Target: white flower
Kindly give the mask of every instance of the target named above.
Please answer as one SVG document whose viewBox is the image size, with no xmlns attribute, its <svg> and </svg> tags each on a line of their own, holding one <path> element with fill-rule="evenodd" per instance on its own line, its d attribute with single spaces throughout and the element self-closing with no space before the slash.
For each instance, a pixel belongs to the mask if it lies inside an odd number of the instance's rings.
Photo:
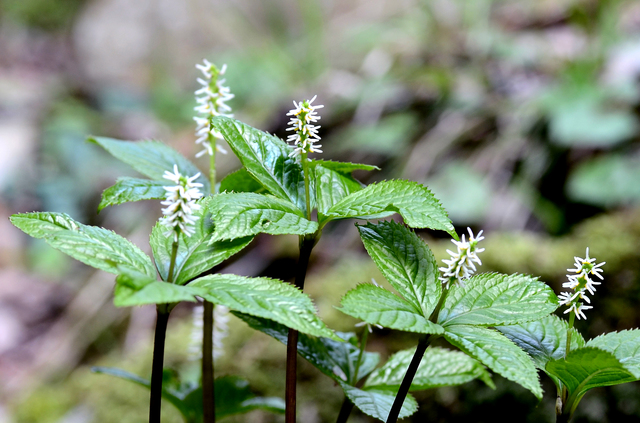
<svg viewBox="0 0 640 423">
<path fill-rule="evenodd" d="M 318 135 L 319 125 L 312 125 L 322 118 L 316 114 L 316 110 L 325 106 L 321 105 L 311 105 L 317 96 L 314 96 L 311 100 L 301 101 L 297 103 L 293 101 L 295 108 L 289 111 L 286 116 L 292 116 L 289 123 L 290 127 L 286 131 L 295 131 L 295 133 L 287 137 L 287 142 L 293 142 L 296 147 L 289 155 L 293 156 L 310 152 L 315 153 L 323 153 L 320 149 L 321 145 L 316 143 L 320 141 L 320 136 Z"/>
<path fill-rule="evenodd" d="M 170 186 L 165 186 L 166 198 L 161 204 L 167 206 L 162 210 L 164 215 L 162 223 L 171 228 L 166 234 L 167 236 L 174 232 L 174 241 L 177 242 L 180 233 L 184 233 L 189 238 L 193 232 L 192 226 L 199 218 L 192 213 L 200 209 L 200 205 L 196 204 L 196 200 L 202 197 L 203 195 L 198 188 L 204 185 L 193 181 L 200 176 L 200 172 L 191 177 L 186 177 L 180 174 L 177 165 L 174 165 L 174 173 L 165 170 L 163 177 L 173 182 L 176 185 Z"/>
<path fill-rule="evenodd" d="M 451 240 L 457 247 L 456 253 L 450 250 L 446 250 L 452 258 L 442 260 L 448 266 L 439 268 L 443 275 L 439 279 L 448 287 L 450 282 L 455 281 L 463 285 L 463 281 L 473 275 L 477 269 L 475 264 L 481 265 L 482 263 L 477 254 L 483 252 L 485 248 L 477 248 L 478 242 L 484 239 L 482 229 L 475 237 L 470 228 L 468 228 L 469 236 L 469 241 L 465 241 L 465 235 L 462 235 L 462 241 Z"/>
<path fill-rule="evenodd" d="M 229 328 L 228 324 L 230 319 L 229 314 L 229 310 L 226 306 L 220 305 L 214 305 L 213 347 L 212 353 L 214 361 L 224 354 L 224 344 L 223 340 L 228 336 Z M 191 334 L 191 341 L 188 350 L 190 360 L 197 360 L 202 358 L 203 322 L 204 308 L 202 304 L 193 308 L 193 328 Z"/>
<path fill-rule="evenodd" d="M 196 154 L 197 158 L 207 153 L 213 156 L 213 151 L 210 136 L 223 140 L 222 134 L 210 128 L 210 121 L 213 116 L 221 116 L 232 117 L 234 116 L 230 113 L 232 109 L 225 103 L 234 97 L 229 88 L 223 85 L 226 80 L 219 78 L 226 72 L 226 64 L 219 70 L 210 62 L 204 59 L 204 64 L 197 64 L 196 67 L 202 72 L 204 79 L 198 77 L 197 82 L 203 86 L 195 92 L 198 106 L 193 109 L 201 115 L 194 117 L 197 125 L 196 130 L 197 144 L 201 144 L 204 149 Z M 226 155 L 226 151 L 216 143 L 216 149 Z"/>
<path fill-rule="evenodd" d="M 594 275 L 603 280 L 601 265 L 606 264 L 603 262 L 595 265 L 596 258 L 589 258 L 589 250 L 587 247 L 585 259 L 574 257 L 576 267 L 571 269 L 566 269 L 577 274 L 573 275 L 567 275 L 568 281 L 564 283 L 562 287 L 572 289 L 574 293 L 564 292 L 560 293 L 559 297 L 559 304 L 568 306 L 568 308 L 564 313 L 574 312 L 578 319 L 582 318 L 587 319 L 583 311 L 594 307 L 584 305 L 584 302 L 590 303 L 590 299 L 586 294 L 594 295 L 596 290 L 594 286 L 602 283 L 591 280 L 590 275 Z"/>
</svg>

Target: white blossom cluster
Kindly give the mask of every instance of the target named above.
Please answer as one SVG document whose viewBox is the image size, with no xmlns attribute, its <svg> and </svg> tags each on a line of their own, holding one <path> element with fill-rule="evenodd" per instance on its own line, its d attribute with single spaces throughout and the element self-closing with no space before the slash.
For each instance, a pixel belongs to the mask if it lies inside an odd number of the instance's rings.
<svg viewBox="0 0 640 423">
<path fill-rule="evenodd" d="M 196 143 L 201 144 L 204 149 L 196 154 L 197 158 L 207 153 L 213 156 L 213 148 L 211 144 L 210 136 L 220 139 L 224 138 L 220 133 L 210 128 L 210 121 L 212 117 L 219 116 L 233 117 L 234 116 L 230 113 L 232 109 L 225 103 L 234 97 L 229 88 L 223 85 L 225 80 L 220 78 L 226 72 L 226 64 L 219 70 L 210 62 L 204 59 L 203 64 L 197 64 L 196 66 L 202 73 L 205 78 L 198 78 L 197 82 L 203 86 L 195 92 L 197 104 L 199 105 L 193 109 L 198 112 L 200 116 L 193 117 L 197 124 L 196 133 L 197 138 Z M 226 151 L 216 143 L 216 149 L 226 155 Z"/>
<path fill-rule="evenodd" d="M 220 305 L 214 305 L 213 349 L 212 353 L 214 361 L 224 354 L 224 344 L 223 340 L 228 336 L 229 328 L 228 324 L 230 319 L 229 310 L 226 306 Z M 203 305 L 199 305 L 193 308 L 193 329 L 191 333 L 191 342 L 188 350 L 190 360 L 198 360 L 202 358 L 203 324 L 203 315 L 204 309 Z"/>
<path fill-rule="evenodd" d="M 586 248 L 586 258 L 574 257 L 575 261 L 575 268 L 571 268 L 566 270 L 577 274 L 567 275 L 568 281 L 563 284 L 563 288 L 568 288 L 573 290 L 573 292 L 562 292 L 559 296 L 559 301 L 560 305 L 567 305 L 568 309 L 564 312 L 565 314 L 573 311 L 578 319 L 584 318 L 586 320 L 585 310 L 593 308 L 592 306 L 584 305 L 590 303 L 590 299 L 586 294 L 594 295 L 596 290 L 594 286 L 602 283 L 593 280 L 590 275 L 594 275 L 603 281 L 603 279 L 601 267 L 606 263 L 604 262 L 595 265 L 596 259 L 589 257 L 589 248 Z"/>
<path fill-rule="evenodd" d="M 314 153 L 323 153 L 320 149 L 321 145 L 316 143 L 320 141 L 318 133 L 319 125 L 312 125 L 322 118 L 318 115 L 315 110 L 325 107 L 322 105 L 311 105 L 317 96 L 315 96 L 310 100 L 300 101 L 299 103 L 293 102 L 295 108 L 290 111 L 286 116 L 292 116 L 289 123 L 290 127 L 286 131 L 295 131 L 295 133 L 287 137 L 287 142 L 294 142 L 295 148 L 289 156 L 293 156 L 311 152 Z"/>
<path fill-rule="evenodd" d="M 470 228 L 467 228 L 469 233 L 469 240 L 465 241 L 465 236 L 463 233 L 461 241 L 451 240 L 457 247 L 456 253 L 450 250 L 446 250 L 452 258 L 442 260 L 448 266 L 439 268 L 443 275 L 439 278 L 447 288 L 450 283 L 456 281 L 463 286 L 465 280 L 474 274 L 476 270 L 475 264 L 481 265 L 482 263 L 477 254 L 483 252 L 484 248 L 477 248 L 478 242 L 484 239 L 482 230 L 475 236 Z"/>
<path fill-rule="evenodd" d="M 192 214 L 200 209 L 200 205 L 196 204 L 196 200 L 200 199 L 203 195 L 198 188 L 204 186 L 200 183 L 194 182 L 200 175 L 200 172 L 191 177 L 183 176 L 179 171 L 177 165 L 174 165 L 173 172 L 165 171 L 163 177 L 173 182 L 176 185 L 170 186 L 164 186 L 166 193 L 166 199 L 160 203 L 166 206 L 162 211 L 164 216 L 162 222 L 171 229 L 165 235 L 174 234 L 174 241 L 177 242 L 180 232 L 190 237 L 193 232 L 193 226 L 199 217 Z"/>
</svg>

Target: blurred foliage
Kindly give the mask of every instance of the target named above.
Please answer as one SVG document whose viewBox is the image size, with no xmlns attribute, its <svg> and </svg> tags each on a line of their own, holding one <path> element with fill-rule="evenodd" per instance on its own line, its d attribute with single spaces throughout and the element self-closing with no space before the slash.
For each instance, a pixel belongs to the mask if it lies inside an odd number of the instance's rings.
<svg viewBox="0 0 640 423">
<path fill-rule="evenodd" d="M 58 30 L 68 28 L 72 22 L 75 16 L 87 1 L 83 0 L 3 0 L 0 4 L 0 10 L 5 17 L 10 20 L 27 26 L 45 30 Z"/>
</svg>

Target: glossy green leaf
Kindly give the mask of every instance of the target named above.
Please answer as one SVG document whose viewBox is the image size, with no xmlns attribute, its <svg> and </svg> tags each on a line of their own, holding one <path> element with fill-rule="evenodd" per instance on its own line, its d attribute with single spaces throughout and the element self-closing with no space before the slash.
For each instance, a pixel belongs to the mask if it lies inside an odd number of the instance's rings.
<svg viewBox="0 0 640 423">
<path fill-rule="evenodd" d="M 453 325 L 445 328 L 445 337 L 449 342 L 485 365 L 495 372 L 529 390 L 538 398 L 542 398 L 542 391 L 535 366 L 527 354 L 507 338 L 494 330 L 482 327 L 462 325 Z"/>
<path fill-rule="evenodd" d="M 594 347 L 584 347 L 570 352 L 565 359 L 561 359 L 548 362 L 546 366 L 547 372 L 561 380 L 568 390 L 569 395 L 565 406 L 573 413 L 577 405 L 586 392 L 592 388 L 615 385 L 635 381 L 636 377 L 611 353 Z"/>
<path fill-rule="evenodd" d="M 322 219 L 325 213 L 334 205 L 348 195 L 357 191 L 362 190 L 363 185 L 349 174 L 343 173 L 317 165 L 315 169 L 316 203 L 320 220 Z"/>
<path fill-rule="evenodd" d="M 84 225 L 75 221 L 65 214 L 46 212 L 18 214 L 11 216 L 11 222 L 26 233 L 37 238 L 44 238 L 46 242 L 54 248 L 88 265 L 111 273 L 118 274 L 118 265 L 124 265 L 150 276 L 155 275 L 155 270 L 150 258 L 131 242 L 109 230 L 97 227 Z"/>
<path fill-rule="evenodd" d="M 180 236 L 176 258 L 173 283 L 181 285 L 209 270 L 240 251 L 248 245 L 254 237 L 250 236 L 231 240 L 213 242 L 209 244 L 214 228 L 211 216 L 205 206 L 193 214 L 199 218 L 193 227 L 194 233 L 189 237 L 184 235 Z M 150 238 L 150 243 L 158 272 L 163 280 L 168 280 L 168 275 L 174 236 L 173 232 L 167 233 L 167 227 L 159 222 L 153 228 Z"/>
<path fill-rule="evenodd" d="M 288 201 L 271 196 L 252 193 L 226 193 L 204 198 L 203 207 L 210 211 L 215 225 L 215 229 L 210 242 L 233 239 L 264 233 L 276 235 L 283 234 L 294 234 L 303 235 L 315 232 L 318 227 L 317 223 L 304 218 L 301 211 Z"/>
<path fill-rule="evenodd" d="M 202 289 L 201 297 L 216 304 L 222 304 L 233 310 L 259 317 L 270 319 L 303 333 L 331 338 L 337 341 L 341 340 L 317 317 L 315 308 L 310 298 L 300 290 L 292 285 L 278 280 L 266 278 L 251 278 L 228 274 L 223 275 L 217 274 L 202 277 L 190 283 L 190 287 Z"/>
<path fill-rule="evenodd" d="M 558 306 L 557 298 L 551 289 L 545 284 L 530 276 L 516 274 L 506 275 L 495 273 L 488 273 L 474 276 L 464 282 L 464 286 L 460 285 L 453 285 L 438 317 L 438 323 L 444 326 L 462 324 L 490 326 L 520 323 L 539 319 L 553 312 Z"/>
<path fill-rule="evenodd" d="M 196 302 L 195 296 L 203 293 L 199 289 L 189 286 L 183 286 L 156 280 L 140 273 L 121 268 L 118 269 L 120 273 L 116 279 L 116 285 L 114 293 L 114 304 L 118 307 L 124 307 L 151 304 L 162 304 L 177 303 L 181 301 Z"/>
<path fill-rule="evenodd" d="M 244 167 L 231 173 L 224 177 L 220 183 L 219 192 L 250 192 L 261 193 L 267 191 Z"/>
<path fill-rule="evenodd" d="M 360 191 L 350 194 L 334 205 L 325 213 L 326 217 L 319 223 L 324 224 L 327 220 L 350 218 L 357 218 L 366 219 L 370 216 L 386 212 L 395 212 L 401 215 L 408 226 L 415 228 L 428 228 L 446 231 L 457 239 L 457 234 L 443 207 L 428 188 L 412 181 L 400 180 L 392 180 L 372 184 Z"/>
<path fill-rule="evenodd" d="M 430 347 L 426 351 L 419 365 L 409 391 L 425 390 L 445 386 L 453 386 L 462 384 L 478 378 L 492 388 L 496 389 L 490 375 L 482 364 L 462 352 L 435 347 Z M 400 387 L 415 352 L 416 348 L 401 351 L 393 355 L 389 359 L 382 367 L 375 370 L 367 380 L 365 388 L 372 388 L 397 391 Z"/>
<path fill-rule="evenodd" d="M 362 390 L 344 383 L 340 383 L 348 399 L 364 413 L 377 419 L 382 421 L 386 421 L 395 399 L 396 393 L 384 390 L 372 389 Z M 399 414 L 399 418 L 405 418 L 415 413 L 418 408 L 417 403 L 411 395 L 407 394 Z"/>
<path fill-rule="evenodd" d="M 212 119 L 212 126 L 222 134 L 247 171 L 271 193 L 275 196 L 288 201 L 295 205 L 306 215 L 306 211 L 303 167 L 295 157 L 288 157 L 292 150 L 285 142 L 276 137 L 233 119 L 222 116 L 218 116 Z"/>
<path fill-rule="evenodd" d="M 198 167 L 175 150 L 162 142 L 149 140 L 141 141 L 124 141 L 103 137 L 89 137 L 88 141 L 93 142 L 101 146 L 117 159 L 132 166 L 135 170 L 145 175 L 153 180 L 163 180 L 163 176 L 165 171 L 173 172 L 174 164 L 178 166 L 178 169 L 183 175 L 191 177 L 200 172 Z M 202 191 L 206 194 L 211 193 L 210 184 L 206 176 L 202 175 L 196 181 L 203 184 Z"/>
<path fill-rule="evenodd" d="M 506 326 L 500 326 L 495 328 L 521 348 L 531 357 L 536 367 L 545 371 L 546 365 L 549 361 L 564 358 L 565 354 L 567 337 L 568 323 L 564 320 L 554 315 L 549 315 L 541 319 L 530 322 Z M 577 331 L 572 330 L 571 349 L 576 349 L 585 345 L 585 341 Z"/>
<path fill-rule="evenodd" d="M 414 233 L 404 226 L 393 222 L 381 222 L 375 225 L 358 226 L 361 238 L 367 251 L 385 277 L 398 292 L 421 312 L 422 316 L 428 319 L 435 308 L 442 292 L 441 283 L 438 279 L 438 272 L 437 265 L 432 253 L 426 244 Z"/>
<path fill-rule="evenodd" d="M 359 380 L 371 373 L 379 362 L 379 353 L 363 352 L 362 359 L 356 376 L 355 371 L 360 350 L 356 345 L 357 340 L 354 333 L 337 332 L 335 334 L 347 342 L 339 342 L 325 337 L 313 337 L 300 333 L 298 337 L 298 354 L 304 358 L 326 375 L 337 381 L 353 385 Z M 283 325 L 270 320 L 255 317 L 240 313 L 234 313 L 249 325 L 252 329 L 258 330 L 276 339 L 286 345 L 287 344 L 289 328 Z"/>
<path fill-rule="evenodd" d="M 313 166 L 321 166 L 327 169 L 335 171 L 341 173 L 345 174 L 349 174 L 356 170 L 362 170 L 367 171 L 380 170 L 380 168 L 374 165 L 360 164 L 358 163 L 342 162 L 327 160 L 319 160 L 311 160 L 310 163 Z"/>
<path fill-rule="evenodd" d="M 421 310 L 409 302 L 380 287 L 369 284 L 361 284 L 347 292 L 341 301 L 341 305 L 338 309 L 344 313 L 372 324 L 394 329 L 427 334 L 443 334 L 443 328 L 424 317 Z"/>
<path fill-rule="evenodd" d="M 172 184 L 167 180 L 152 180 L 124 177 L 118 179 L 115 185 L 108 188 L 103 192 L 101 201 L 98 207 L 98 212 L 109 206 L 121 204 L 128 202 L 133 202 L 143 200 L 165 199 L 166 192 L 163 187 Z"/>
<path fill-rule="evenodd" d="M 637 329 L 609 333 L 599 336 L 587 342 L 586 346 L 591 347 L 595 347 L 612 353 L 624 366 L 628 370 L 637 378 L 640 379 L 640 330 Z"/>
</svg>

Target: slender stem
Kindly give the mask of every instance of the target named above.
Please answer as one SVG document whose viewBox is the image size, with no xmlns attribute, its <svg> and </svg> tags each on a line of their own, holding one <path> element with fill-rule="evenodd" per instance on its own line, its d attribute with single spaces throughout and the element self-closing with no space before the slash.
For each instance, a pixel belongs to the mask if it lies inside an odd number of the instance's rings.
<svg viewBox="0 0 640 423">
<path fill-rule="evenodd" d="M 177 254 L 178 248 L 178 242 L 177 240 L 173 242 L 172 247 L 172 251 L 170 261 L 170 265 L 167 277 L 167 282 L 172 283 L 174 279 L 174 274 L 173 276 L 174 271 Z"/>
<path fill-rule="evenodd" d="M 561 391 L 558 395 L 556 402 L 556 410 L 557 418 L 559 419 L 561 415 L 564 415 L 563 411 L 568 411 L 566 405 L 568 393 L 567 389 L 565 385 L 563 385 Z M 572 334 L 571 333 L 575 320 L 575 312 L 571 310 L 569 321 L 569 326 L 567 330 L 567 337 L 565 351 L 565 359 L 570 352 L 571 340 Z M 570 414 L 567 414 L 567 418 L 570 418 Z"/>
<path fill-rule="evenodd" d="M 305 152 L 301 154 L 301 158 L 303 169 L 304 174 L 305 190 L 306 207 L 307 215 L 307 220 L 311 220 L 311 212 L 310 201 L 309 184 L 310 186 L 309 177 L 309 172 L 308 153 Z"/>
<path fill-rule="evenodd" d="M 286 423 L 295 423 L 296 419 L 296 387 L 297 365 L 297 351 L 298 331 L 289 328 L 287 344 L 286 377 L 285 402 L 286 403 L 285 418 Z M 295 286 L 301 290 L 303 289 L 310 256 L 315 243 L 316 234 L 310 237 L 300 237 L 300 253 L 295 281 Z"/>
<path fill-rule="evenodd" d="M 354 404 L 350 401 L 348 397 L 345 396 L 345 398 L 342 404 L 339 414 L 337 418 L 336 423 L 346 423 L 354 407 Z"/>
<path fill-rule="evenodd" d="M 163 375 L 163 363 L 165 342 L 166 332 L 169 315 L 166 305 L 160 303 L 157 307 L 157 318 L 155 330 L 152 369 L 150 395 L 149 423 L 160 423 L 161 411 L 162 385 Z"/>
<path fill-rule="evenodd" d="M 361 339 L 360 344 L 360 349 L 354 372 L 351 383 L 354 387 L 359 379 L 358 375 L 362 360 L 363 354 L 367 344 L 369 331 L 369 326 L 365 325 Z"/>
<path fill-rule="evenodd" d="M 212 302 L 204 300 L 203 327 L 203 333 L 202 380 L 203 402 L 203 423 L 211 423 L 215 422 L 215 402 L 214 379 L 213 344 L 213 326 L 214 306 Z"/>
<path fill-rule="evenodd" d="M 575 320 L 575 312 L 571 310 L 569 321 L 569 326 L 567 332 L 567 337 L 565 353 L 565 358 L 566 358 L 570 351 L 572 333 L 571 335 L 571 329 L 573 328 Z"/>
<path fill-rule="evenodd" d="M 395 399 L 387 420 L 387 423 L 395 423 L 397 420 L 406 396 L 408 393 L 420 363 L 431 339 L 431 335 L 424 335 L 420 340 L 411 362 L 404 377 Z"/>
<path fill-rule="evenodd" d="M 571 415 L 567 413 L 565 413 L 557 415 L 556 419 L 556 423 L 568 423 L 571 419 Z"/>
</svg>

